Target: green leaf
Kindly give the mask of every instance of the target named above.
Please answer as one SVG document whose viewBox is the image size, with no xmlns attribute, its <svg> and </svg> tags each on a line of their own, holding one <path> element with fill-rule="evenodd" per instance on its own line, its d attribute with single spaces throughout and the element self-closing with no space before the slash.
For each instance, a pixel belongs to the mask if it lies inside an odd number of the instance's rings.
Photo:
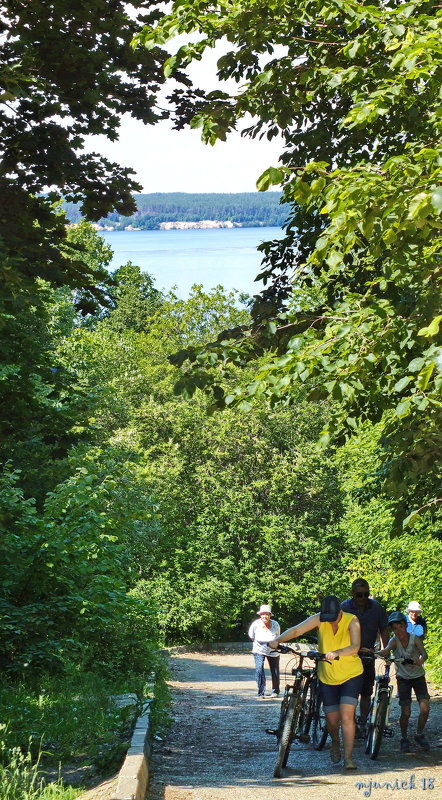
<svg viewBox="0 0 442 800">
<path fill-rule="evenodd" d="M 342 252 L 336 250 L 332 250 L 329 254 L 326 259 L 326 263 L 333 269 L 337 267 L 342 264 L 343 260 L 343 256 Z"/>
<path fill-rule="evenodd" d="M 412 377 L 410 376 L 406 376 L 402 378 L 393 386 L 393 391 L 398 392 L 402 392 L 403 389 L 409 384 L 412 379 Z"/>
<path fill-rule="evenodd" d="M 410 528 L 420 519 L 420 515 L 418 511 L 414 510 L 404 519 L 402 524 L 404 528 Z"/>
<path fill-rule="evenodd" d="M 269 167 L 263 172 L 256 182 L 256 186 L 259 191 L 265 191 L 272 185 L 276 185 L 281 184 L 287 174 L 287 170 L 280 168 Z"/>
<path fill-rule="evenodd" d="M 430 197 L 429 193 L 425 192 L 421 192 L 414 196 L 410 203 L 408 207 L 408 219 L 414 220 L 421 215 L 424 210 L 428 208 L 429 204 Z"/>
<path fill-rule="evenodd" d="M 364 43 L 357 39 L 348 45 L 343 48 L 343 52 L 351 59 L 356 58 L 358 54 L 365 52 L 366 47 Z"/>
<path fill-rule="evenodd" d="M 430 337 L 437 335 L 439 332 L 439 327 L 442 320 L 442 314 L 433 319 L 429 326 L 424 327 L 419 330 L 417 335 L 421 336 Z"/>
<path fill-rule="evenodd" d="M 417 382 L 418 388 L 424 391 L 427 389 L 429 383 L 435 368 L 435 362 L 430 362 L 421 370 L 417 378 Z"/>
<path fill-rule="evenodd" d="M 414 359 L 409 363 L 408 368 L 410 372 L 417 372 L 422 369 L 425 363 L 425 359 L 421 357 L 418 357 Z"/>
<path fill-rule="evenodd" d="M 172 74 L 178 62 L 178 60 L 177 56 L 173 56 L 171 57 L 165 61 L 163 69 L 164 75 L 168 79 Z"/>
<path fill-rule="evenodd" d="M 410 414 L 411 404 L 411 400 L 404 400 L 397 405 L 395 411 L 396 416 L 400 418 L 404 418 Z"/>
<path fill-rule="evenodd" d="M 431 203 L 433 207 L 436 211 L 442 212 L 442 187 L 439 187 L 433 191 L 431 195 Z"/>
</svg>

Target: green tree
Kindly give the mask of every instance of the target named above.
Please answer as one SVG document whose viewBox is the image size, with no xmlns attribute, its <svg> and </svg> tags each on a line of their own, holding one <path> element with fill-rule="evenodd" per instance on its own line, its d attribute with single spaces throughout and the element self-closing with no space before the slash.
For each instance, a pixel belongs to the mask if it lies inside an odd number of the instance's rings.
<svg viewBox="0 0 442 800">
<path fill-rule="evenodd" d="M 10 461 L 20 473 L 20 483 L 26 494 L 41 503 L 47 491 L 67 475 L 66 457 L 69 449 L 78 438 L 82 424 L 91 416 L 95 401 L 92 392 L 87 392 L 70 364 L 59 357 L 59 344 L 83 323 L 75 307 L 83 290 L 74 290 L 67 287 L 52 287 L 49 282 L 36 277 L 32 289 L 19 291 L 6 301 L 8 312 L 0 325 L 0 346 L 2 361 L 0 372 L 0 462 Z M 83 222 L 67 232 L 67 245 L 82 250 L 91 275 L 98 275 L 107 268 L 113 254 L 89 223 Z"/>
<path fill-rule="evenodd" d="M 442 518 L 440 510 L 436 510 L 432 520 L 428 515 L 417 521 L 412 532 L 399 530 L 393 538 L 391 534 L 395 521 L 397 500 L 383 496 L 380 491 L 381 485 L 380 455 L 378 443 L 380 425 L 376 426 L 365 423 L 351 440 L 337 450 L 334 458 L 343 510 L 337 529 L 345 540 L 345 566 L 351 580 L 363 576 L 368 579 L 373 592 L 388 611 L 405 610 L 410 600 L 417 599 L 425 610 L 425 615 L 429 625 L 429 634 L 426 643 L 430 656 L 430 662 L 434 677 L 440 681 L 442 673 L 442 662 L 439 644 L 438 630 L 441 610 L 441 582 L 439 566 L 442 548 L 440 535 Z"/>
<path fill-rule="evenodd" d="M 296 613 L 316 608 L 320 596 L 331 586 L 339 588 L 342 582 L 342 536 L 334 533 L 341 511 L 335 475 L 328 456 L 314 452 L 314 442 L 322 426 L 326 409 L 306 404 L 300 396 L 295 410 L 269 412 L 266 408 L 253 409 L 247 416 L 236 410 L 232 415 L 207 415 L 206 397 L 194 397 L 189 404 L 173 392 L 174 370 L 166 358 L 179 346 L 197 346 L 227 326 L 249 324 L 248 311 L 235 305 L 236 295 L 217 289 L 207 293 L 195 286 L 187 301 L 168 294 L 148 323 L 137 332 L 132 326 L 114 328 L 112 318 L 124 301 L 124 293 L 109 316 L 93 326 L 80 326 L 59 346 L 60 358 L 74 370 L 85 391 L 97 397 L 85 435 L 103 454 L 120 452 L 120 465 L 127 464 L 125 509 L 121 509 L 121 532 L 128 523 L 127 515 L 134 513 L 133 528 L 125 537 L 136 569 L 130 578 L 138 595 L 158 609 L 161 629 L 169 641 L 242 635 L 245 623 L 263 594 L 270 594 L 288 623 Z M 136 522 L 142 496 L 148 520 Z M 237 371 L 232 367 L 231 382 L 238 380 Z M 85 445 L 77 445 L 79 458 Z M 214 606 L 223 612 L 214 616 Z"/>
<path fill-rule="evenodd" d="M 168 641 L 201 638 L 243 637 L 248 621 L 263 598 L 270 598 L 278 615 L 287 625 L 299 615 L 316 610 L 321 597 L 333 589 L 340 593 L 347 582 L 343 570 L 344 552 L 342 532 L 335 530 L 341 511 L 337 481 L 330 458 L 314 452 L 314 441 L 322 423 L 322 410 L 303 403 L 300 397 L 295 410 L 270 412 L 265 408 L 255 408 L 247 416 L 239 412 L 207 417 L 204 405 L 194 399 L 188 404 L 174 400 L 157 405 L 146 400 L 140 411 L 140 444 L 151 460 L 148 483 L 160 517 L 161 531 L 156 544 L 154 560 L 144 573 L 152 596 L 164 611 L 161 618 Z"/>
<path fill-rule="evenodd" d="M 200 127 L 207 142 L 223 139 L 247 113 L 257 119 L 247 132 L 253 136 L 282 134 L 287 144 L 279 166 L 269 168 L 258 181 L 259 189 L 282 183 L 284 200 L 293 206 L 285 241 L 264 246 L 265 262 L 261 276 L 272 283 L 252 307 L 253 326 L 246 337 L 241 334 L 230 347 L 230 359 L 239 364 L 266 349 L 271 355 L 246 390 L 220 392 L 227 338 L 192 355 L 188 386 L 217 387 L 216 404 L 247 406 L 254 395 L 290 402 L 295 386 L 304 383 L 314 398 L 327 397 L 336 402 L 322 438 L 350 436 L 360 421 L 385 419 L 386 459 L 392 481 L 428 508 L 438 502 L 442 449 L 441 430 L 440 313 L 440 270 L 442 190 L 440 95 L 442 14 L 439 7 L 422 2 L 369 5 L 351 2 L 239 2 L 176 3 L 168 15 L 140 33 L 136 40 L 151 49 L 177 34 L 200 32 L 198 44 L 185 44 L 165 64 L 165 74 L 173 74 L 224 37 L 232 48 L 218 60 L 218 77 L 235 79 L 242 84 L 236 93 L 175 92 L 177 114 L 182 124 Z M 184 364 L 186 352 L 176 360 Z"/>
<path fill-rule="evenodd" d="M 150 3 L 134 2 L 132 15 L 128 14 L 124 3 L 95 0 L 75 6 L 63 0 L 56 0 L 49 5 L 38 1 L 32 3 L 8 1 L 3 6 L 0 27 L 3 41 L 0 74 L 4 88 L 0 113 L 1 146 L 0 155 L 0 189 L 2 200 L 0 219 L 0 276 L 3 298 L 32 288 L 34 277 L 39 276 L 55 285 L 68 285 L 98 294 L 96 273 L 92 273 L 78 251 L 75 255 L 65 244 L 65 218 L 54 212 L 52 202 L 63 194 L 67 199 L 80 202 L 84 217 L 96 220 L 114 209 L 129 214 L 136 208 L 131 193 L 139 188 L 130 169 L 122 168 L 95 153 L 84 154 L 85 136 L 104 133 L 111 141 L 116 138 L 122 114 L 126 113 L 148 124 L 159 118 L 155 108 L 155 94 L 163 78 L 160 69 L 161 53 L 134 52 L 130 42 L 141 20 L 158 18 L 158 12 L 149 12 Z M 49 188 L 49 197 L 42 195 Z"/>
<path fill-rule="evenodd" d="M 69 661 L 77 662 L 87 669 L 100 667 L 102 671 L 141 669 L 148 641 L 156 638 L 154 606 L 131 595 L 130 590 L 139 578 L 143 550 L 154 546 L 155 513 L 147 492 L 143 474 L 127 447 L 108 448 L 104 452 L 88 447 L 86 453 L 72 455 L 70 462 L 71 475 L 48 493 L 42 510 L 38 511 L 33 500 L 26 500 L 17 483 L 18 475 L 7 466 L 0 474 L 1 589 L 0 596 L 2 631 L 0 638 L 0 662 L 4 671 L 21 673 L 60 668 Z M 125 628 L 130 624 L 131 638 Z M 126 662 L 130 650 L 132 661 Z"/>
<path fill-rule="evenodd" d="M 154 314 L 162 305 L 162 293 L 155 288 L 153 278 L 147 273 L 142 273 L 139 267 L 129 262 L 111 273 L 114 285 L 110 292 L 111 304 L 107 312 L 109 325 L 115 330 L 121 332 L 126 329 L 131 329 L 138 332 L 148 329 Z"/>
</svg>

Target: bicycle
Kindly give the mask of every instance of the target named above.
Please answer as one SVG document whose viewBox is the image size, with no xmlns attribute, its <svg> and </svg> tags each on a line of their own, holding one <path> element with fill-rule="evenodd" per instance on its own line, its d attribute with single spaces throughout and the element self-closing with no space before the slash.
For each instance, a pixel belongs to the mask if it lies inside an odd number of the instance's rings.
<svg viewBox="0 0 442 800">
<path fill-rule="evenodd" d="M 393 690 L 393 685 L 390 680 L 390 668 L 393 663 L 413 664 L 413 660 L 404 658 L 395 658 L 387 656 L 382 656 L 376 653 L 372 654 L 362 653 L 359 655 L 364 659 L 382 659 L 385 664 L 384 673 L 376 675 L 375 680 L 376 687 L 374 695 L 371 701 L 368 718 L 365 746 L 365 753 L 369 755 L 371 760 L 375 760 L 378 756 L 383 737 L 390 737 L 394 736 L 394 729 L 388 726 L 389 714 Z"/>
<path fill-rule="evenodd" d="M 319 680 L 317 674 L 317 662 L 325 659 L 325 655 L 315 650 L 300 652 L 286 645 L 279 645 L 278 650 L 283 653 L 293 653 L 299 660 L 297 666 L 292 668 L 291 673 L 294 677 L 293 682 L 286 684 L 281 706 L 278 728 L 274 731 L 267 730 L 271 733 L 276 733 L 278 740 L 278 751 L 273 776 L 280 777 L 282 769 L 286 766 L 292 742 L 297 738 L 301 742 L 309 742 L 311 726 L 313 744 L 316 750 L 320 750 L 324 747 L 328 734 L 319 688 Z M 304 662 L 307 658 L 315 662 L 314 667 L 305 667 Z"/>
</svg>

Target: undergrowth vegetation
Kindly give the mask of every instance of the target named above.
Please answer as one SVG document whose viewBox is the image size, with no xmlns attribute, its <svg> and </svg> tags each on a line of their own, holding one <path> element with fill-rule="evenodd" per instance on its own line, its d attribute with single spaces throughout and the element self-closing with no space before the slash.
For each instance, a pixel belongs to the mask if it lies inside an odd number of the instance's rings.
<svg viewBox="0 0 442 800">
<path fill-rule="evenodd" d="M 33 761 L 30 753 L 24 754 L 19 747 L 9 748 L 0 738 L 0 800 L 75 800 L 79 793 L 76 788 L 64 786 L 61 778 L 49 782 L 42 777 L 39 771 L 39 760 Z"/>
</svg>

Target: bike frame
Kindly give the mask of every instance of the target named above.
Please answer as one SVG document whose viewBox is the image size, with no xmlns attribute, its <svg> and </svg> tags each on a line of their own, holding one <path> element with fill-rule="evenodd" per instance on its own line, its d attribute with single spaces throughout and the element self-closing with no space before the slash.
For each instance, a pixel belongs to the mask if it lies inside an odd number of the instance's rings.
<svg viewBox="0 0 442 800">
<path fill-rule="evenodd" d="M 388 700 L 386 725 L 388 722 L 393 689 L 393 685 L 390 680 L 390 673 L 391 663 L 385 663 L 385 670 L 383 674 L 375 676 L 375 680 L 376 686 L 375 693 L 370 705 L 370 709 L 368 717 L 368 723 L 372 724 L 374 721 L 380 698 L 382 694 L 387 694 Z"/>
<path fill-rule="evenodd" d="M 317 661 L 323 659 L 324 655 L 312 650 L 305 652 L 293 650 L 287 647 L 281 652 L 291 652 L 298 658 L 298 663 L 291 671 L 293 682 L 286 682 L 283 700 L 282 699 L 278 729 L 274 731 L 268 730 L 269 733 L 276 733 L 278 738 L 278 750 L 277 759 L 274 771 L 274 777 L 281 777 L 281 770 L 286 766 L 292 742 L 297 739 L 301 742 L 310 742 L 309 732 L 312 722 L 314 726 L 314 741 L 316 734 L 316 727 L 319 714 L 315 718 L 315 712 L 319 712 L 319 707 L 317 703 Z M 322 726 L 319 740 L 320 744 L 314 748 L 318 750 L 324 746 L 327 735 Z M 313 666 L 305 667 L 304 662 L 310 658 L 314 661 Z"/>
<path fill-rule="evenodd" d="M 370 753 L 371 760 L 377 758 L 382 740 L 385 736 L 394 736 L 394 731 L 389 725 L 390 712 L 393 689 L 393 685 L 390 678 L 390 672 L 392 664 L 406 661 L 407 659 L 382 656 L 375 653 L 373 657 L 383 659 L 385 667 L 383 673 L 376 675 L 375 680 L 376 686 L 375 693 L 371 702 L 370 707 L 367 724 L 366 747 L 365 753 Z M 385 710 L 385 716 L 382 709 L 379 713 L 379 719 L 376 724 L 379 706 L 383 697 L 386 697 Z M 383 723 L 381 723 L 383 717 Z"/>
<path fill-rule="evenodd" d="M 304 667 L 304 662 L 308 657 L 307 653 L 301 652 L 295 654 L 298 659 L 298 664 L 291 669 L 292 681 L 288 681 L 286 672 L 286 681 L 283 701 L 286 705 L 292 696 L 296 696 L 296 709 L 300 708 L 303 702 L 306 701 L 309 687 L 312 680 L 316 674 L 316 667 Z M 300 731 L 295 731 L 295 738 L 299 738 Z M 282 731 L 278 728 L 278 741 Z"/>
</svg>

